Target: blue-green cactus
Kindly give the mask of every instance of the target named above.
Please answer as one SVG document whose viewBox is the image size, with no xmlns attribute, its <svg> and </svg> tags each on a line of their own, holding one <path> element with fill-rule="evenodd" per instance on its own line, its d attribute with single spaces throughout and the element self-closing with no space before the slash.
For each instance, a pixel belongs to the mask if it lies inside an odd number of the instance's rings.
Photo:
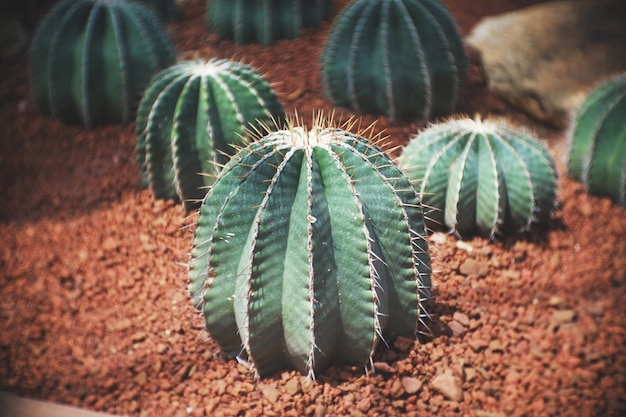
<svg viewBox="0 0 626 417">
<path fill-rule="evenodd" d="M 137 135 L 137 157 L 143 175 L 144 185 L 150 185 L 156 198 L 170 199 L 178 197 L 185 205 L 187 211 L 197 207 L 206 192 L 206 187 L 212 183 L 219 167 L 225 163 L 237 150 L 247 144 L 248 128 L 253 130 L 271 121 L 278 123 L 284 120 L 284 111 L 278 98 L 266 80 L 253 68 L 242 63 L 223 59 L 212 59 L 207 62 L 199 60 L 181 62 L 158 73 L 147 88 L 138 108 L 136 128 Z"/>
<path fill-rule="evenodd" d="M 396 335 L 414 336 L 426 314 L 424 304 L 429 297 L 430 269 L 420 201 L 410 184 L 386 154 L 363 137 L 319 123 L 310 128 L 295 127 L 270 133 L 241 151 L 229 161 L 206 196 L 199 215 L 190 263 L 189 288 L 193 304 L 203 312 L 208 330 L 227 354 L 244 358 L 261 377 L 284 367 L 292 367 L 312 377 L 332 363 L 347 363 L 368 366 L 379 340 Z"/>
<path fill-rule="evenodd" d="M 138 3 L 121 0 L 62 0 L 42 20 L 33 38 L 30 56 L 30 76 L 33 95 L 40 111 L 64 122 L 82 124 L 87 127 L 109 123 L 125 123 L 131 120 L 145 86 L 157 71 L 174 62 L 175 56 L 173 44 L 153 11 Z"/>
<path fill-rule="evenodd" d="M 528 229 L 532 222 L 548 222 L 555 206 L 557 177 L 553 160 L 543 146 L 532 136 L 499 120 L 485 120 L 461 118 L 433 125 L 411 139 L 398 158 L 398 164 L 414 185 L 424 205 L 433 209 L 425 215 L 428 228 L 437 228 L 445 225 L 463 236 L 476 233 L 493 237 L 497 232 L 508 233 L 517 233 Z"/>
<path fill-rule="evenodd" d="M 609 197 L 616 203 L 622 206 L 626 206 L 626 73 L 609 79 L 591 91 L 579 109 L 571 124 L 568 134 L 569 145 L 568 176 L 584 183 L 589 193 L 593 195 Z"/>
<path fill-rule="evenodd" d="M 221 37 L 233 40 L 237 43 L 251 43 L 270 44 L 279 39 L 292 39 L 300 36 L 301 32 L 305 28 L 318 26 L 322 20 L 328 17 L 332 10 L 332 0 L 210 0 L 207 10 L 207 21 L 210 30 Z"/>
<path fill-rule="evenodd" d="M 321 69 L 324 88 L 329 99 L 335 106 L 349 109 L 362 114 L 385 114 L 392 120 L 414 118 L 426 119 L 449 114 L 454 110 L 467 69 L 467 60 L 464 48 L 453 18 L 438 0 L 355 0 L 344 9 L 334 22 L 321 56 Z"/>
</svg>

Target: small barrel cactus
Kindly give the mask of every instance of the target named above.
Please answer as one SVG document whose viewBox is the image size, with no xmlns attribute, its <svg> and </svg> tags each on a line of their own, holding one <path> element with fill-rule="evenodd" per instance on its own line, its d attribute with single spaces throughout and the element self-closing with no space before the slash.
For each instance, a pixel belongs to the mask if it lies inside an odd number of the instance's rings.
<svg viewBox="0 0 626 417">
<path fill-rule="evenodd" d="M 252 67 L 238 62 L 222 59 L 212 59 L 207 62 L 201 61 L 183 61 L 162 71 L 155 76 L 146 90 L 138 108 L 136 128 L 137 136 L 137 155 L 145 186 L 150 185 L 156 198 L 168 199 L 179 197 L 188 211 L 199 205 L 206 192 L 204 188 L 212 183 L 219 167 L 227 162 L 228 157 L 247 144 L 248 129 L 253 130 L 273 120 L 278 123 L 284 120 L 284 111 L 278 98 L 266 80 Z"/>
<path fill-rule="evenodd" d="M 385 114 L 392 120 L 411 118 L 427 118 L 446 115 L 453 111 L 458 98 L 461 85 L 466 76 L 467 60 L 462 42 L 452 17 L 442 4 L 435 0 L 355 0 L 345 8 L 335 21 L 321 55 L 321 69 L 324 88 L 327 96 L 335 106 L 347 108 L 362 114 Z"/>
<path fill-rule="evenodd" d="M 508 125 L 504 121 L 469 119 L 464 118 L 433 125 L 412 138 L 398 159 L 398 164 L 414 185 L 425 206 L 433 209 L 425 215 L 428 228 L 435 228 L 444 224 L 462 236 L 475 233 L 492 237 L 498 232 L 515 233 L 528 229 L 532 222 L 545 222 L 549 220 L 555 204 L 557 178 L 554 162 L 543 146 L 532 136 Z"/>
<path fill-rule="evenodd" d="M 626 73 L 607 80 L 590 92 L 575 116 L 568 133 L 568 138 L 570 145 L 568 167 L 568 176 L 584 183 L 590 194 L 608 197 L 621 206 L 626 206 Z"/>
<path fill-rule="evenodd" d="M 257 43 L 265 45 L 270 44 L 279 39 L 292 39 L 300 36 L 302 29 L 319 25 L 321 21 L 329 16 L 332 10 L 332 0 L 210 0 L 207 10 L 207 21 L 210 30 L 221 37 L 233 40 L 237 43 Z"/>
<path fill-rule="evenodd" d="M 67 123 L 78 123 L 88 127 L 108 123 L 126 123 L 133 117 L 136 106 L 146 85 L 154 73 L 175 61 L 174 47 L 155 13 L 144 5 L 122 0 L 62 0 L 44 18 L 37 29 L 33 39 L 30 57 L 31 85 L 35 101 L 42 112 Z"/>
<path fill-rule="evenodd" d="M 424 308 L 430 287 L 430 262 L 424 232 L 421 205 L 413 188 L 388 156 L 364 137 L 317 122 L 311 130 L 295 126 L 269 133 L 234 156 L 224 168 L 206 196 L 200 211 L 190 263 L 189 288 L 193 303 L 202 310 L 209 332 L 227 354 L 242 357 L 261 377 L 284 367 L 292 367 L 311 377 L 333 363 L 368 364 L 379 340 L 396 335 L 414 336 L 426 314 Z"/>
</svg>

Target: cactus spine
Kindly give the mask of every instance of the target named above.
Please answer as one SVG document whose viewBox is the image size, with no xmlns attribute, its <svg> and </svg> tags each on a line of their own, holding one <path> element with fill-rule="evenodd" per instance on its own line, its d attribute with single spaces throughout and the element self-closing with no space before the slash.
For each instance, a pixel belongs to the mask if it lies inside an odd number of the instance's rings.
<svg viewBox="0 0 626 417">
<path fill-rule="evenodd" d="M 328 17 L 332 10 L 332 0 L 210 0 L 207 11 L 207 21 L 210 30 L 222 37 L 233 40 L 237 43 L 258 43 L 266 45 L 283 38 L 292 39 L 300 36 L 301 32 L 305 28 L 318 26 L 322 20 Z"/>
<path fill-rule="evenodd" d="M 45 16 L 34 35 L 30 57 L 31 85 L 36 103 L 42 112 L 67 123 L 80 123 L 87 127 L 108 123 L 127 123 L 133 115 L 142 92 L 152 75 L 162 68 L 174 62 L 174 48 L 167 34 L 153 11 L 140 4 L 119 0 L 62 0 Z"/>
<path fill-rule="evenodd" d="M 140 103 L 137 114 L 137 157 L 143 175 L 144 185 L 150 185 L 156 198 L 168 199 L 177 197 L 184 203 L 187 211 L 197 207 L 205 193 L 204 188 L 212 183 L 219 167 L 227 162 L 228 157 L 247 144 L 247 129 L 272 120 L 279 122 L 284 119 L 284 111 L 275 93 L 265 79 L 254 68 L 241 63 L 223 59 L 212 59 L 207 62 L 201 61 L 185 61 L 161 71 L 153 78 Z"/>
<path fill-rule="evenodd" d="M 329 99 L 336 107 L 344 107 L 362 114 L 385 114 L 392 120 L 418 117 L 424 119 L 448 114 L 453 111 L 459 95 L 460 87 L 466 75 L 467 60 L 462 42 L 452 17 L 442 4 L 435 0 L 355 0 L 346 7 L 336 19 L 321 55 L 321 68 L 324 88 Z"/>
<path fill-rule="evenodd" d="M 516 233 L 527 229 L 532 222 L 546 222 L 550 217 L 555 203 L 557 177 L 553 160 L 539 142 L 531 136 L 500 121 L 486 120 L 456 119 L 444 123 L 433 125 L 412 138 L 399 157 L 398 164 L 417 189 L 424 205 L 433 209 L 425 215 L 428 227 L 434 228 L 444 224 L 463 236 L 476 233 L 492 237 L 498 232 Z"/>
<path fill-rule="evenodd" d="M 591 91 L 577 112 L 568 132 L 568 138 L 570 145 L 568 168 L 568 176 L 584 183 L 590 194 L 609 197 L 616 203 L 626 207 L 626 122 L 623 118 L 626 114 L 626 72 L 606 81 Z"/>
<path fill-rule="evenodd" d="M 363 137 L 318 123 L 311 129 L 296 126 L 273 132 L 239 152 L 227 164 L 206 196 L 200 212 L 190 263 L 189 288 L 193 304 L 202 310 L 209 332 L 227 354 L 243 356 L 261 377 L 288 365 L 311 377 L 334 362 L 367 365 L 379 340 L 397 334 L 412 336 L 425 316 L 424 303 L 429 296 L 430 270 L 420 202 L 410 184 L 386 154 Z"/>
</svg>

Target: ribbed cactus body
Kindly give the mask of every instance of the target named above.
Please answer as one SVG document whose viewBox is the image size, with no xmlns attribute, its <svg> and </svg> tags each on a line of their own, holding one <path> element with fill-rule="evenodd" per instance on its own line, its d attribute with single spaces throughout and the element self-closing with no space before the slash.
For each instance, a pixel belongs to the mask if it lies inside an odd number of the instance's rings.
<svg viewBox="0 0 626 417">
<path fill-rule="evenodd" d="M 198 221 L 190 265 L 190 291 L 193 303 L 203 311 L 209 332 L 227 354 L 243 356 L 260 376 L 284 367 L 293 367 L 305 374 L 313 375 L 333 363 L 367 364 L 380 338 L 396 334 L 413 336 L 425 315 L 424 302 L 429 296 L 430 270 L 420 202 L 410 184 L 385 153 L 363 138 L 340 129 L 295 127 L 271 133 L 238 153 L 225 167 L 204 200 Z"/>
<path fill-rule="evenodd" d="M 608 197 L 621 206 L 626 206 L 626 74 L 622 74 L 609 80 L 592 90 L 579 109 L 573 121 L 568 134 L 570 145 L 568 168 L 568 176 L 584 183 L 590 194 Z"/>
<path fill-rule="evenodd" d="M 178 12 L 175 0 L 132 0 L 142 3 L 151 8 L 155 11 L 162 20 L 170 20 L 175 18 Z"/>
<path fill-rule="evenodd" d="M 30 55 L 31 87 L 37 106 L 44 113 L 65 122 L 82 124 L 87 127 L 108 123 L 124 123 L 129 121 L 133 115 L 144 88 L 152 75 L 162 68 L 174 62 L 175 57 L 173 44 L 153 11 L 138 3 L 119 0 L 63 0 L 52 9 L 41 22 L 34 36 Z"/>
<path fill-rule="evenodd" d="M 428 227 L 435 228 L 445 225 L 463 236 L 477 233 L 493 237 L 496 232 L 515 233 L 527 229 L 532 222 L 545 222 L 549 219 L 555 205 L 557 176 L 553 160 L 542 145 L 533 137 L 501 121 L 485 120 L 458 119 L 431 126 L 412 139 L 402 152 L 397 163 L 416 187 L 425 207 L 433 208 L 425 215 Z"/>
<path fill-rule="evenodd" d="M 442 4 L 435 0 L 355 0 L 346 7 L 334 22 L 321 56 L 321 71 L 326 94 L 335 106 L 347 108 L 362 114 L 385 114 L 393 120 L 409 118 L 427 118 L 449 114 L 453 111 L 467 70 L 467 61 L 463 45 L 452 17 Z"/>
<path fill-rule="evenodd" d="M 207 11 L 207 21 L 210 30 L 225 38 L 233 40 L 237 43 L 251 43 L 270 44 L 279 39 L 291 39 L 299 37 L 304 28 L 319 26 L 322 20 L 329 16 L 332 10 L 332 0 L 210 0 Z"/>
<path fill-rule="evenodd" d="M 144 185 L 150 185 L 156 198 L 170 199 L 178 197 L 189 210 L 199 205 L 206 192 L 204 188 L 212 183 L 219 167 L 227 162 L 228 157 L 247 144 L 247 130 L 272 121 L 281 122 L 284 118 L 284 112 L 278 98 L 266 80 L 252 67 L 238 62 L 222 59 L 212 59 L 207 62 L 201 61 L 183 61 L 158 73 L 150 83 L 140 103 L 137 114 L 137 157 L 143 175 Z"/>
</svg>

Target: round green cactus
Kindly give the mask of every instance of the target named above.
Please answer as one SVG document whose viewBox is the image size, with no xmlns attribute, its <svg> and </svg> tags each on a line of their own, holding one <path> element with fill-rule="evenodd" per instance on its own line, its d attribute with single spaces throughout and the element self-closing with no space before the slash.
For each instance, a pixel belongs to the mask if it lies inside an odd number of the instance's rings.
<svg viewBox="0 0 626 417">
<path fill-rule="evenodd" d="M 177 6 L 174 0 L 133 0 L 144 4 L 149 7 L 153 8 L 162 20 L 172 20 L 177 16 L 178 12 Z"/>
<path fill-rule="evenodd" d="M 435 0 L 355 0 L 345 8 L 335 21 L 321 55 L 321 68 L 324 88 L 329 99 L 335 106 L 347 108 L 362 114 L 385 114 L 392 120 L 411 118 L 429 118 L 448 114 L 453 111 L 458 98 L 461 85 L 466 76 L 467 60 L 462 42 L 452 17 L 442 4 Z"/>
<path fill-rule="evenodd" d="M 557 178 L 554 162 L 543 146 L 532 136 L 497 120 L 475 120 L 462 118 L 434 125 L 412 138 L 399 157 L 397 163 L 414 185 L 425 207 L 432 208 L 425 216 L 428 228 L 435 228 L 444 224 L 462 236 L 476 233 L 493 237 L 497 232 L 517 233 L 528 229 L 532 222 L 547 222 L 550 218 L 555 204 Z"/>
<path fill-rule="evenodd" d="M 333 363 L 368 364 L 379 340 L 397 335 L 414 336 L 425 316 L 424 303 L 430 297 L 430 261 L 424 234 L 421 204 L 409 182 L 384 152 L 363 137 L 318 123 L 311 129 L 292 127 L 270 133 L 241 151 L 229 161 L 206 196 L 199 215 L 190 264 L 189 288 L 193 303 L 203 312 L 209 332 L 227 354 L 243 358 L 261 377 L 284 367 L 292 367 L 311 377 Z"/>
<path fill-rule="evenodd" d="M 283 38 L 292 39 L 300 36 L 302 29 L 319 25 L 321 21 L 329 16 L 332 10 L 332 0 L 210 0 L 207 10 L 207 20 L 209 29 L 224 38 L 231 39 L 238 43 L 258 43 L 266 45 Z"/>
<path fill-rule="evenodd" d="M 579 109 L 570 127 L 568 137 L 570 145 L 568 167 L 568 176 L 584 183 L 590 194 L 608 197 L 621 206 L 626 206 L 626 72 L 606 81 L 591 91 Z"/>
<path fill-rule="evenodd" d="M 175 56 L 173 44 L 153 11 L 138 3 L 121 0 L 62 0 L 44 18 L 37 29 L 33 39 L 30 57 L 31 85 L 34 98 L 40 111 L 67 123 L 78 123 L 88 127 L 109 123 L 126 123 L 131 119 L 143 91 L 151 76 L 164 67 L 174 62 Z"/>
<path fill-rule="evenodd" d="M 222 59 L 212 59 L 207 62 L 201 61 L 183 61 L 162 71 L 155 76 L 146 90 L 138 108 L 136 128 L 137 136 L 137 157 L 142 172 L 144 185 L 150 185 L 156 198 L 180 198 L 188 211 L 198 206 L 205 194 L 204 188 L 212 183 L 219 167 L 227 162 L 228 157 L 247 144 L 248 130 L 257 128 L 273 120 L 278 123 L 284 120 L 284 111 L 278 98 L 266 80 L 252 67 L 238 62 Z"/>
</svg>

